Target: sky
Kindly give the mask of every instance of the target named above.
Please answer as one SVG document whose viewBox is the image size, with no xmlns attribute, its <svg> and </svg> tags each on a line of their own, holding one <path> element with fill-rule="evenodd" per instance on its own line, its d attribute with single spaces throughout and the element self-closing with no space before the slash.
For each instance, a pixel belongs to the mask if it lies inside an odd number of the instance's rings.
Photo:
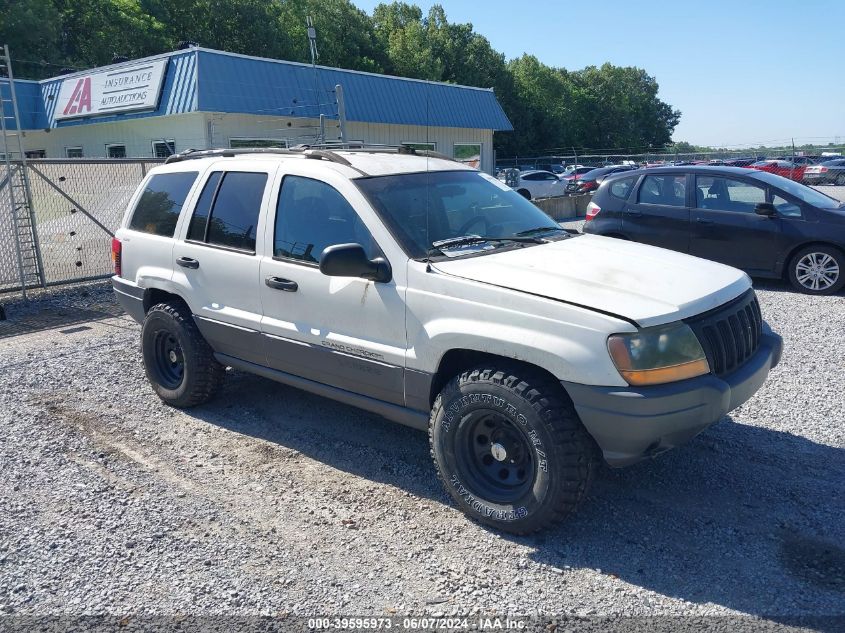
<svg viewBox="0 0 845 633">
<path fill-rule="evenodd" d="M 710 0 L 706 2 L 638 0 L 570 1 L 440 0 L 450 22 L 469 22 L 509 59 L 529 53 L 548 65 L 574 70 L 608 62 L 619 66 L 639 66 L 656 78 L 660 87 L 659 97 L 682 112 L 681 120 L 674 133 L 674 140 L 709 146 L 730 147 L 789 144 L 845 142 L 845 0 Z M 357 6 L 371 14 L 379 0 L 352 0 Z M 425 13 L 436 2 L 416 0 Z"/>
</svg>

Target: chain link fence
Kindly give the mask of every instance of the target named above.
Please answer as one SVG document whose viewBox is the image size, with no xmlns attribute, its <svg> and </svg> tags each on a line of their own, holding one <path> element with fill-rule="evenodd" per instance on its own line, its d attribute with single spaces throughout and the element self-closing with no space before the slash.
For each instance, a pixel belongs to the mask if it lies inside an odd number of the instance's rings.
<svg viewBox="0 0 845 633">
<path fill-rule="evenodd" d="M 108 277 L 113 269 L 110 250 L 111 238 L 118 227 L 130 198 L 150 168 L 163 161 L 155 159 L 85 159 L 63 160 L 38 159 L 27 161 L 32 199 L 32 211 L 37 231 L 45 286 Z M 0 173 L 0 292 L 21 289 L 20 270 L 16 252 L 13 216 L 9 197 L 3 185 L 5 173 Z"/>
<path fill-rule="evenodd" d="M 675 152 L 669 149 L 660 152 L 614 153 L 588 151 L 556 154 L 519 156 L 496 159 L 496 171 L 503 172 L 508 169 L 529 170 L 539 169 L 561 173 L 568 166 L 600 167 L 623 164 L 634 164 L 642 166 L 706 164 L 745 167 L 760 161 L 781 161 L 777 173 L 801 182 L 807 167 L 828 161 L 845 158 L 845 145 L 795 149 L 751 149 L 698 152 Z"/>
</svg>

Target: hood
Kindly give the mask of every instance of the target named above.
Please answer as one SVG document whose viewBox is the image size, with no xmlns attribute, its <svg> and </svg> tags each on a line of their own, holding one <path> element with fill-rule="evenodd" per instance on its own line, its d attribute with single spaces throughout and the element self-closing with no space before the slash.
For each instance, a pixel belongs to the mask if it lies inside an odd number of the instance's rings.
<svg viewBox="0 0 845 633">
<path fill-rule="evenodd" d="M 431 265 L 439 272 L 471 280 L 567 302 L 632 320 L 642 327 L 662 324 L 696 315 L 721 305 L 745 292 L 751 285 L 750 278 L 740 270 L 710 261 L 664 249 L 601 236 L 582 235 L 550 243 L 451 261 L 443 261 Z"/>
</svg>

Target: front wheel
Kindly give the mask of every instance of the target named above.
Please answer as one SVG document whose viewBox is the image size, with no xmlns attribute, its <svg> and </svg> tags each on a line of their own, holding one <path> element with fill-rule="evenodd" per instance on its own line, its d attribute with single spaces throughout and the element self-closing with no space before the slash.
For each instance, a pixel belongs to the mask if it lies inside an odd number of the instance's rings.
<svg viewBox="0 0 845 633">
<path fill-rule="evenodd" d="M 452 500 L 471 518 L 507 532 L 522 534 L 538 531 L 562 520 L 574 511 L 582 501 L 592 477 L 595 463 L 595 446 L 580 421 L 573 407 L 558 383 L 537 373 L 521 368 L 476 367 L 449 382 L 437 398 L 430 419 L 430 446 L 439 477 Z"/>
<path fill-rule="evenodd" d="M 807 294 L 826 295 L 835 293 L 845 285 L 845 255 L 839 250 L 833 247 L 822 245 L 812 245 L 797 252 L 790 261 L 788 272 L 790 281 L 797 290 Z"/>
<path fill-rule="evenodd" d="M 178 408 L 191 407 L 208 401 L 220 387 L 226 369 L 213 357 L 213 352 L 199 331 L 187 306 L 179 300 L 154 305 L 148 312 L 143 323 L 141 345 L 146 375 L 154 391 L 165 403 Z"/>
</svg>

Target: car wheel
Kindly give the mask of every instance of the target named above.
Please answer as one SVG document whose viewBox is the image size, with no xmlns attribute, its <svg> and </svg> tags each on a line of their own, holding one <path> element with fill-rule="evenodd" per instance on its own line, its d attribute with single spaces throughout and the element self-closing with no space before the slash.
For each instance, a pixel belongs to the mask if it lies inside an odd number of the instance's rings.
<svg viewBox="0 0 845 633">
<path fill-rule="evenodd" d="M 838 186 L 845 186 L 845 174 L 838 174 L 835 180 L 835 184 Z"/>
<path fill-rule="evenodd" d="M 833 247 L 822 245 L 813 245 L 800 250 L 793 257 L 790 263 L 788 272 L 790 281 L 795 288 L 806 294 L 825 295 L 835 293 L 845 285 L 845 255 L 839 250 Z"/>
<path fill-rule="evenodd" d="M 531 195 L 529 191 L 525 189 L 519 189 L 517 192 L 521 195 L 528 200 L 531 200 Z"/>
<path fill-rule="evenodd" d="M 429 430 L 431 451 L 439 478 L 452 499 L 471 518 L 504 531 L 519 534 L 535 532 L 562 520 L 574 511 L 585 496 L 596 464 L 596 448 L 568 398 L 556 381 L 519 367 L 493 367 L 485 366 L 466 371 L 449 382 L 436 399 L 431 415 Z"/>
<path fill-rule="evenodd" d="M 147 377 L 157 395 L 167 404 L 180 408 L 195 406 L 211 399 L 221 384 L 226 369 L 213 357 L 213 352 L 199 331 L 187 306 L 180 301 L 171 301 L 154 305 L 148 312 L 143 323 L 141 347 Z"/>
</svg>

